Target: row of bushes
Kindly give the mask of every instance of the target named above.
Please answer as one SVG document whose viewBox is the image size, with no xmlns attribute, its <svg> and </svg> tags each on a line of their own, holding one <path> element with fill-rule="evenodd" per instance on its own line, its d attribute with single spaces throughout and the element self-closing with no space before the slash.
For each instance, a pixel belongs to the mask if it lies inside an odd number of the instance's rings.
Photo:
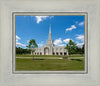
<svg viewBox="0 0 100 86">
<path fill-rule="evenodd" d="M 31 50 L 29 49 L 25 49 L 18 47 L 16 47 L 16 54 L 30 54 L 31 52 Z"/>
</svg>

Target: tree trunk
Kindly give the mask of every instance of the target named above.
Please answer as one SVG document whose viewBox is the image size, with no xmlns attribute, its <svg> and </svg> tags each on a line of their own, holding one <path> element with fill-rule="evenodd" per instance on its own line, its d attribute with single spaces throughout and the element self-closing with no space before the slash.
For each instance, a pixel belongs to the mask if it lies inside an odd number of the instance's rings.
<svg viewBox="0 0 100 86">
<path fill-rule="evenodd" d="M 32 52 L 31 50 L 31 54 L 32 56 Z"/>
</svg>

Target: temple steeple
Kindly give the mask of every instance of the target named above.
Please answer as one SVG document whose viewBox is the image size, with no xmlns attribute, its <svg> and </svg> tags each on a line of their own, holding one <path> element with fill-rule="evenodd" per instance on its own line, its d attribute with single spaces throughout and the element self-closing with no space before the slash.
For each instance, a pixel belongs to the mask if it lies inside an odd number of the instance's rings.
<svg viewBox="0 0 100 86">
<path fill-rule="evenodd" d="M 49 32 L 49 40 L 51 40 L 51 25 L 50 23 Z"/>
<path fill-rule="evenodd" d="M 53 41 L 51 37 L 51 25 L 50 23 L 49 30 L 49 39 L 48 37 L 47 44 L 48 44 L 53 46 Z"/>
</svg>

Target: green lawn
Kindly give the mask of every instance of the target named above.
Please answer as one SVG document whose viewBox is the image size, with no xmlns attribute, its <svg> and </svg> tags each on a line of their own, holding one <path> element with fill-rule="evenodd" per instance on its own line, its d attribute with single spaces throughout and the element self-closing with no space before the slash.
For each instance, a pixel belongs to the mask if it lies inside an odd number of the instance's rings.
<svg viewBox="0 0 100 86">
<path fill-rule="evenodd" d="M 41 58 L 43 59 L 38 59 L 32 60 L 32 58 L 16 58 L 16 70 L 84 70 L 84 58 L 72 59 L 71 57 L 71 60 L 63 59 L 47 59 Z"/>
</svg>

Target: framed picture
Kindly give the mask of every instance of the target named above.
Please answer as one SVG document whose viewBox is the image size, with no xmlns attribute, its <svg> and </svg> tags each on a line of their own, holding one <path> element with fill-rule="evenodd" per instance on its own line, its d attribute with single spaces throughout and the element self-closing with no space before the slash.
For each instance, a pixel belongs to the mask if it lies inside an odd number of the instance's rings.
<svg viewBox="0 0 100 86">
<path fill-rule="evenodd" d="M 5 0 L 1 0 L 0 3 L 0 58 L 0 86 L 67 86 L 65 85 L 72 86 L 100 86 L 100 76 L 99 59 L 100 61 L 99 54 L 99 48 L 100 40 L 99 42 L 100 36 L 99 34 L 100 30 L 100 24 L 99 26 L 100 20 L 99 21 L 100 15 L 99 6 L 100 1 L 98 0 L 92 0 L 92 2 L 88 0 L 87 1 L 81 0 L 57 0 L 59 1 L 53 0 L 54 1 L 46 0 L 36 0 L 38 1 L 32 0 L 27 1 L 25 0 L 13 0 L 15 1 L 9 0 L 10 1 Z"/>
<path fill-rule="evenodd" d="M 88 57 L 87 50 L 87 33 L 88 29 L 87 26 L 87 22 L 88 16 L 87 18 L 87 13 L 76 12 L 67 12 L 69 13 L 63 12 L 64 13 L 56 12 L 36 12 L 32 13 L 26 12 L 17 12 L 12 14 L 13 18 L 13 35 L 14 33 L 13 40 L 13 51 L 15 54 L 13 53 L 13 72 L 16 73 L 60 73 L 83 73 L 87 73 L 87 66 L 88 68 L 87 61 Z M 15 43 L 16 45 L 16 50 L 15 47 Z M 46 26 L 50 25 L 49 26 L 49 27 Z M 47 42 L 44 41 L 47 40 Z M 23 32 L 26 31 L 28 32 Z M 16 40 L 15 38 L 16 35 Z M 48 31 L 48 35 L 47 33 Z"/>
</svg>

